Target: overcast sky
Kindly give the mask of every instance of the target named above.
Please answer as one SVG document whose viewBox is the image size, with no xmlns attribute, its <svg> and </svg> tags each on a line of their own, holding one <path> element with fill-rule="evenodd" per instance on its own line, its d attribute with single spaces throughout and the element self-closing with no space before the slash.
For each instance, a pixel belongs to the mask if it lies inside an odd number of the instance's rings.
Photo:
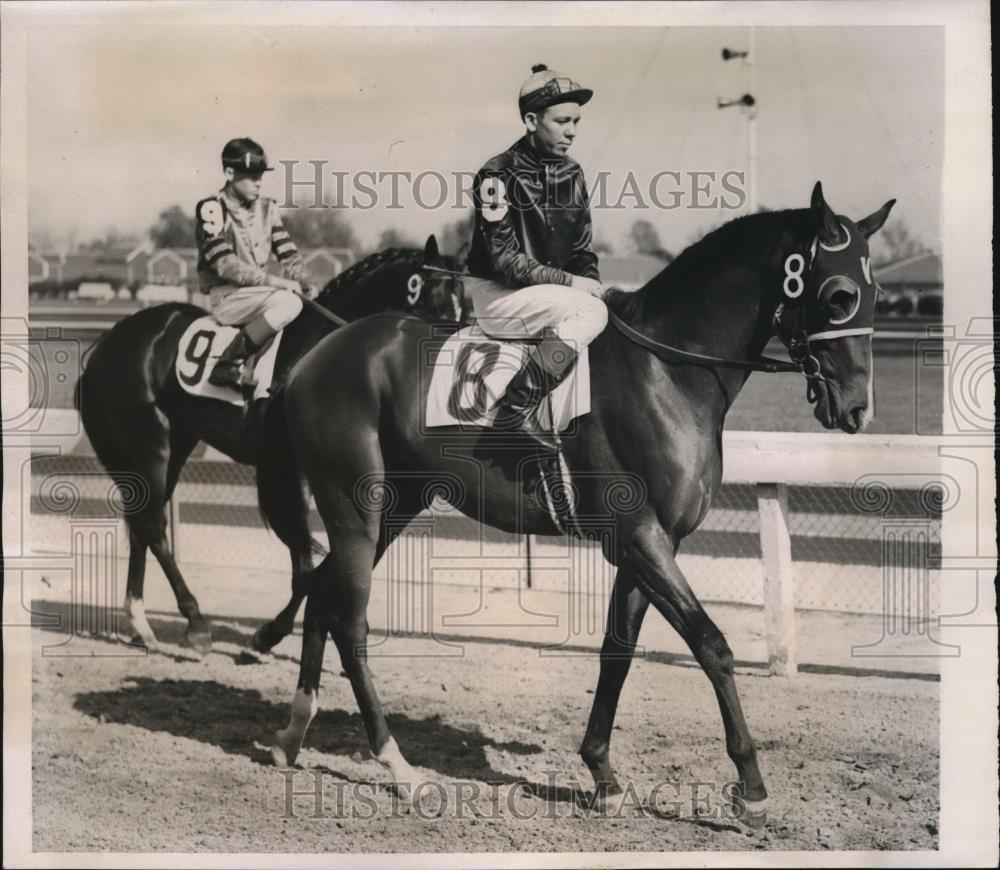
<svg viewBox="0 0 1000 870">
<path fill-rule="evenodd" d="M 219 150 L 230 136 L 251 135 L 264 145 L 272 160 L 302 160 L 301 177 L 311 174 L 308 160 L 326 160 L 336 171 L 472 172 L 523 133 L 516 109 L 516 94 L 532 63 L 544 62 L 595 90 L 572 152 L 591 180 L 603 171 L 612 202 L 631 171 L 643 187 L 658 172 L 747 170 L 747 121 L 737 108 L 716 110 L 716 97 L 736 98 L 750 88 L 749 69 L 738 61 L 721 61 L 722 47 L 746 48 L 746 28 L 578 28 L 96 27 L 38 28 L 30 33 L 28 81 L 29 211 L 30 228 L 60 235 L 75 227 L 82 239 L 111 227 L 143 232 L 163 207 L 177 202 L 187 209 L 220 186 Z M 943 122 L 943 40 L 940 28 L 814 28 L 757 28 L 753 94 L 758 103 L 759 201 L 770 208 L 805 207 L 813 181 L 822 178 L 829 202 L 840 212 L 859 218 L 891 198 L 919 238 L 938 248 Z M 654 222 L 666 247 L 676 250 L 732 212 L 655 208 L 596 209 L 595 231 L 620 248 L 631 222 L 641 217 Z M 387 195 L 376 209 L 349 212 L 360 239 L 369 244 L 389 225 L 419 239 L 461 214 L 446 206 L 434 211 L 417 208 L 405 189 L 400 209 L 388 209 Z M 266 194 L 282 197 L 281 172 L 269 173 Z M 424 197 L 435 200 L 437 187 L 427 187 Z M 666 176 L 660 194 L 674 186 Z"/>
</svg>

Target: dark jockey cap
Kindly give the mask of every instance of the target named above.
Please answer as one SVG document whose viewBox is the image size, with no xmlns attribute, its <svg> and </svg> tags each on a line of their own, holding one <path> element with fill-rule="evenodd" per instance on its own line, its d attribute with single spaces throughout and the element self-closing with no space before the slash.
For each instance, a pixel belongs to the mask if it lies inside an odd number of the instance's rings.
<svg viewBox="0 0 1000 870">
<path fill-rule="evenodd" d="M 222 161 L 223 167 L 231 167 L 247 173 L 257 173 L 274 170 L 268 164 L 266 155 L 262 147 L 256 142 L 248 137 L 243 137 L 230 140 L 224 147 L 222 153 Z"/>
<path fill-rule="evenodd" d="M 536 64 L 532 69 L 532 75 L 525 81 L 520 90 L 519 101 L 519 108 L 522 119 L 527 112 L 540 112 L 553 105 L 568 102 L 572 102 L 582 106 L 590 100 L 594 92 L 553 70 L 549 70 L 544 64 Z"/>
</svg>

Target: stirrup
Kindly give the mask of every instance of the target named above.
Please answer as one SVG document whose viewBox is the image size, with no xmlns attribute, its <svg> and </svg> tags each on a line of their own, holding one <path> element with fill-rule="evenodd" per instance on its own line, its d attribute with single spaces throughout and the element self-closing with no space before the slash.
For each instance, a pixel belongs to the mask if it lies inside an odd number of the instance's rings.
<svg viewBox="0 0 1000 870">
<path fill-rule="evenodd" d="M 546 446 L 547 451 L 539 457 L 538 471 L 546 508 L 557 529 L 563 534 L 571 534 L 583 537 L 569 468 L 564 456 L 561 438 L 553 417 L 553 427 L 550 433 L 545 433 L 546 438 L 551 438 L 551 442 L 542 440 L 542 432 L 524 430 L 537 442 Z M 550 416 L 552 416 L 551 395 L 548 399 Z M 558 496 L 553 487 L 557 484 L 561 487 Z"/>
<path fill-rule="evenodd" d="M 240 364 L 232 360 L 219 359 L 214 366 L 208 378 L 208 383 L 218 387 L 230 388 L 239 391 L 243 386 L 242 376 L 243 370 Z"/>
</svg>

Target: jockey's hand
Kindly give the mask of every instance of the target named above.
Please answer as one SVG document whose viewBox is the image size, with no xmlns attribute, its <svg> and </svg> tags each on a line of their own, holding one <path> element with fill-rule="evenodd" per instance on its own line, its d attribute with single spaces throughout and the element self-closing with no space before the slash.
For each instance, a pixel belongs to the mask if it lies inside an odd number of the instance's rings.
<svg viewBox="0 0 1000 870">
<path fill-rule="evenodd" d="M 571 287 L 575 289 L 583 290 L 601 299 L 604 293 L 604 288 L 601 283 L 591 278 L 575 275 L 571 275 Z"/>
<path fill-rule="evenodd" d="M 315 300 L 320 291 L 319 285 L 312 283 L 307 283 L 302 286 L 303 295 L 310 300 Z"/>
<path fill-rule="evenodd" d="M 299 282 L 294 280 L 282 277 L 276 277 L 273 283 L 280 289 L 286 290 L 297 294 L 301 293 L 302 288 Z"/>
</svg>

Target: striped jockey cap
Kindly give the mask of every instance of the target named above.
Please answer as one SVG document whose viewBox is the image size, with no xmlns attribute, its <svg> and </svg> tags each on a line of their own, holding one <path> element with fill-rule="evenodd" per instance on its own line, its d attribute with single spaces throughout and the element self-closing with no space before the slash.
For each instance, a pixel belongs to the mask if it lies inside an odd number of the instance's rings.
<svg viewBox="0 0 1000 870">
<path fill-rule="evenodd" d="M 550 106 L 565 102 L 574 102 L 581 106 L 588 102 L 593 95 L 593 91 L 549 68 L 544 64 L 537 64 L 532 67 L 532 74 L 521 87 L 519 97 L 519 108 L 522 119 L 527 112 L 539 112 Z"/>
</svg>

